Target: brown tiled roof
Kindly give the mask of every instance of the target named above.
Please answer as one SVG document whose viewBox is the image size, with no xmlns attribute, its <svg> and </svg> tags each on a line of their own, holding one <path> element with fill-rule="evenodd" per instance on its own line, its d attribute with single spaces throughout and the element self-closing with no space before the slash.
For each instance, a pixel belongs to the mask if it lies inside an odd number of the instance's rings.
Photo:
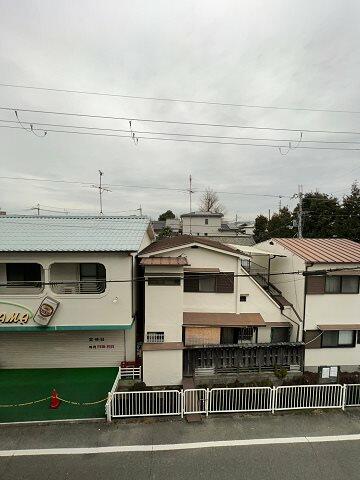
<svg viewBox="0 0 360 480">
<path fill-rule="evenodd" d="M 182 342 L 166 342 L 162 343 L 144 343 L 142 346 L 142 350 L 145 351 L 149 351 L 170 350 L 182 350 L 184 347 Z"/>
<path fill-rule="evenodd" d="M 189 265 L 186 257 L 150 257 L 146 258 L 142 258 L 141 262 L 139 263 L 143 266 L 184 266 Z"/>
<path fill-rule="evenodd" d="M 242 313 L 238 314 L 234 313 L 213 313 L 191 312 L 183 312 L 183 326 L 204 326 L 229 327 L 252 326 L 266 327 L 266 325 L 264 320 L 260 313 Z"/>
<path fill-rule="evenodd" d="M 221 243 L 217 241 L 207 239 L 203 237 L 196 237 L 189 235 L 178 235 L 180 236 L 169 237 L 156 241 L 144 248 L 139 254 L 144 255 L 168 249 L 189 245 L 195 243 L 207 246 L 228 252 L 238 254 L 239 252 L 235 249 L 227 245 Z"/>
<path fill-rule="evenodd" d="M 220 269 L 218 268 L 184 268 L 185 273 L 186 272 L 199 273 L 220 273 Z"/>
<path fill-rule="evenodd" d="M 333 238 L 329 239 L 297 238 L 275 238 L 272 240 L 281 245 L 295 254 L 308 262 L 319 263 L 356 263 L 360 262 L 360 244 L 356 242 L 346 239 L 341 239 Z"/>
</svg>

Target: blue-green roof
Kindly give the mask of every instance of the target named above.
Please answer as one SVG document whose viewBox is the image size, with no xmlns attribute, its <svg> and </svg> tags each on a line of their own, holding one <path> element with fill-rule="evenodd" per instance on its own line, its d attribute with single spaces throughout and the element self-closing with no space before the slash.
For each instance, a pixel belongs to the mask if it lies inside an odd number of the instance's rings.
<svg viewBox="0 0 360 480">
<path fill-rule="evenodd" d="M 60 251 L 80 251 L 84 252 L 89 251 L 138 251 L 150 223 L 149 219 L 144 217 L 96 216 L 21 216 L 0 216 L 0 252 L 16 252 L 25 251 L 29 252 Z"/>
</svg>

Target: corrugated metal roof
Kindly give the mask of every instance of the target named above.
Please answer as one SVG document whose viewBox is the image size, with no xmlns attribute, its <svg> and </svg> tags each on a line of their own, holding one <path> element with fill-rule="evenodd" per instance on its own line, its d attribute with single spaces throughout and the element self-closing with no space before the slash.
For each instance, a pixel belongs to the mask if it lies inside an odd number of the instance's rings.
<svg viewBox="0 0 360 480">
<path fill-rule="evenodd" d="M 0 216 L 0 251 L 4 252 L 67 251 L 138 251 L 146 231 L 149 227 L 150 221 L 144 217 L 96 216 Z"/>
<path fill-rule="evenodd" d="M 150 257 L 146 258 L 142 258 L 141 262 L 139 263 L 143 266 L 182 266 L 189 265 L 186 257 Z"/>
<path fill-rule="evenodd" d="M 360 262 L 360 244 L 356 242 L 346 239 L 341 239 L 333 238 L 329 239 L 297 238 L 274 238 L 273 241 L 274 241 L 308 262 L 319 263 L 356 263 Z"/>
</svg>

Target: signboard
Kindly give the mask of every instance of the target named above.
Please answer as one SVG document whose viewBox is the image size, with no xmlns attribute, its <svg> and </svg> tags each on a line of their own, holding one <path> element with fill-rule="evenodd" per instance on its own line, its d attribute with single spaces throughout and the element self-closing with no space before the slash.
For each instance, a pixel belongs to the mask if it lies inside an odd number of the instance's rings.
<svg viewBox="0 0 360 480">
<path fill-rule="evenodd" d="M 18 304 L 8 302 L 0 301 L 0 324 L 11 324 L 24 325 L 28 323 L 29 319 L 33 318 L 34 316 L 33 312 L 25 306 Z M 2 305 L 14 307 L 11 311 L 2 311 Z"/>
<path fill-rule="evenodd" d="M 41 303 L 34 317 L 34 322 L 42 326 L 47 326 L 52 319 L 58 307 L 59 303 L 58 301 L 50 297 L 45 297 Z"/>
</svg>

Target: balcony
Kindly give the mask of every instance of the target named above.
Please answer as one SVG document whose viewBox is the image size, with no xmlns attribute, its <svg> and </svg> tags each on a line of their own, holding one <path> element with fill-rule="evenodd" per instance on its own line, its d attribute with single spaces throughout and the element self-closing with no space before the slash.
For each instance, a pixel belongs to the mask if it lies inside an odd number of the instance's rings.
<svg viewBox="0 0 360 480">
<path fill-rule="evenodd" d="M 94 263 L 53 263 L 50 268 L 50 282 L 51 288 L 54 293 L 63 295 L 82 294 L 90 294 L 96 295 L 105 292 L 106 286 L 106 273 L 105 268 L 102 264 Z"/>
<path fill-rule="evenodd" d="M 259 372 L 272 372 L 276 368 L 284 368 L 288 370 L 300 370 L 303 365 L 304 353 L 304 345 L 299 342 L 288 343 L 246 344 L 197 346 L 185 347 L 184 352 L 184 375 L 199 375 L 207 376 L 225 374 L 234 375 L 242 373 Z"/>
</svg>

